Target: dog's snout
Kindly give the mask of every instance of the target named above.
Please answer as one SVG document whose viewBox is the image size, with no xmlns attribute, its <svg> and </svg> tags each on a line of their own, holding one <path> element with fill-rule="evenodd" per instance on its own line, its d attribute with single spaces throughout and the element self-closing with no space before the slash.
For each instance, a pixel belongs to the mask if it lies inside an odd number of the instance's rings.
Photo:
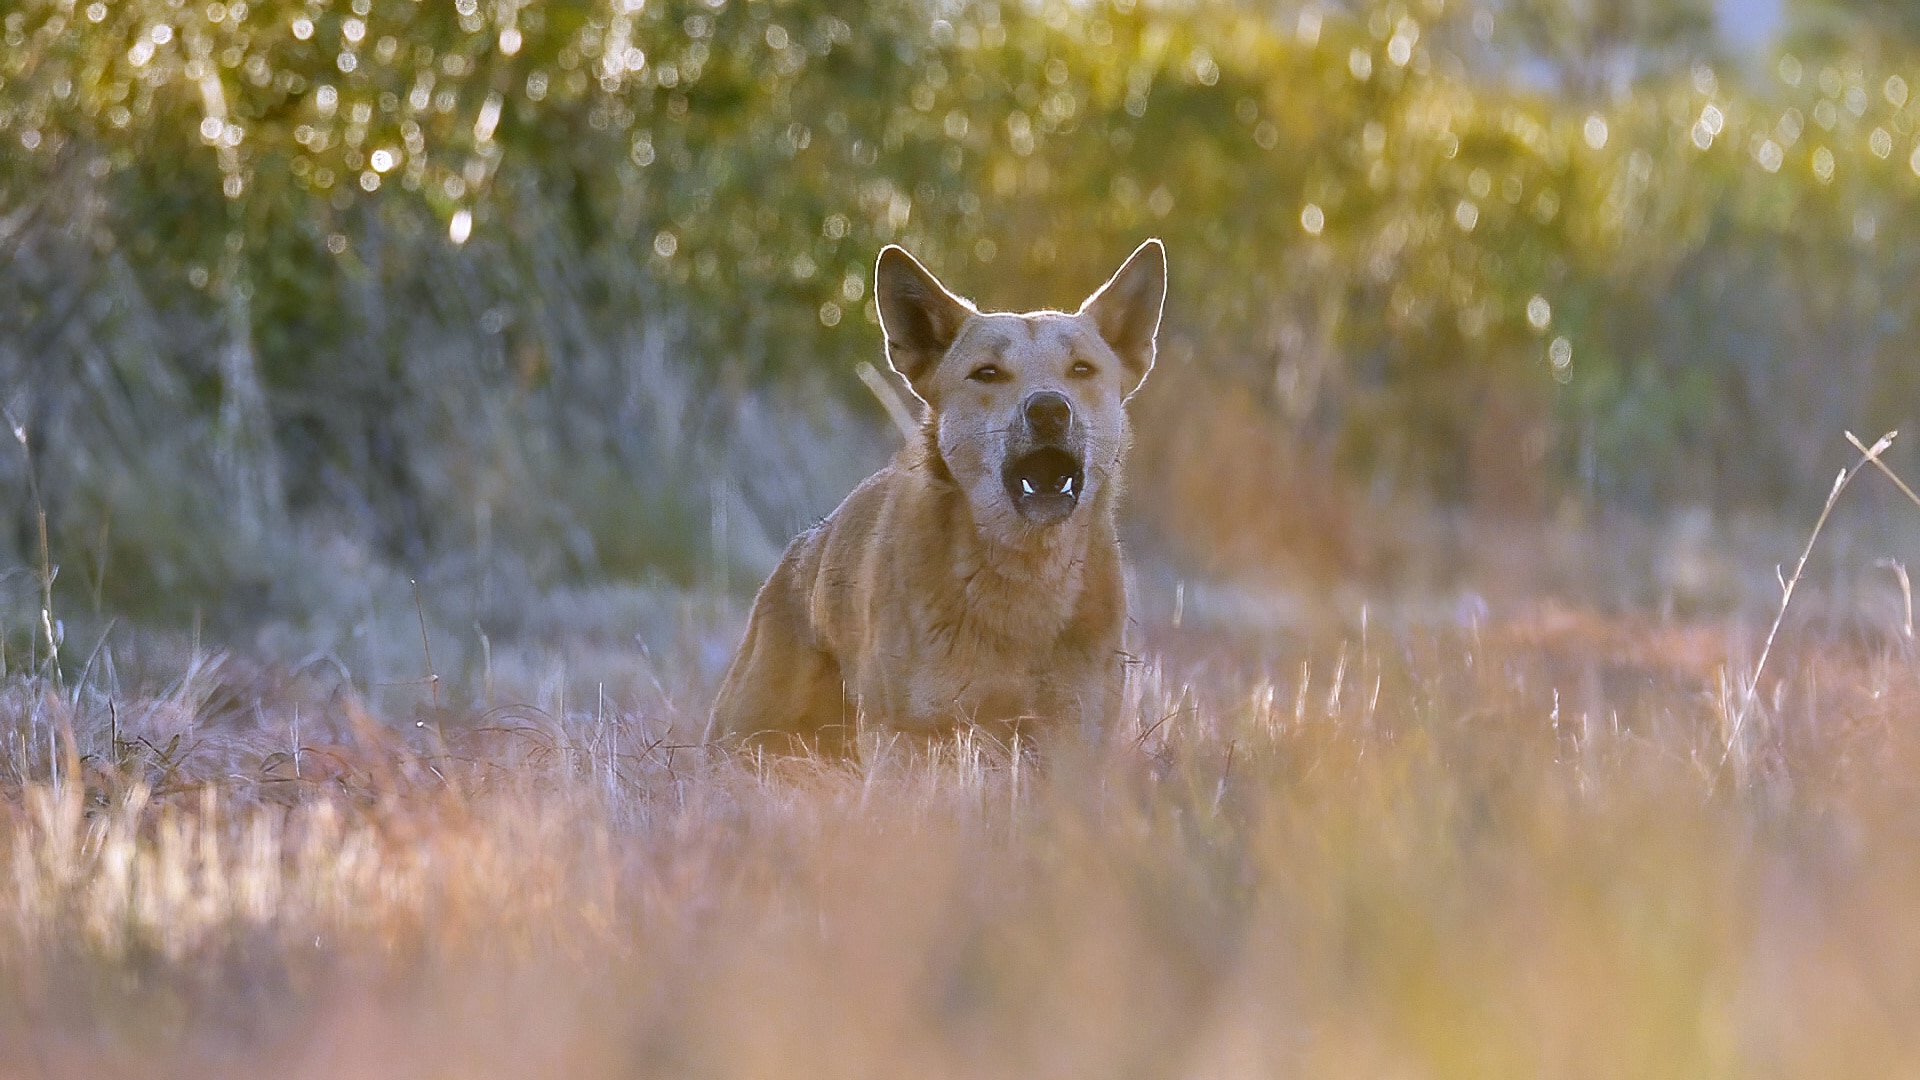
<svg viewBox="0 0 1920 1080">
<path fill-rule="evenodd" d="M 1043 440 L 1055 439 L 1065 435 L 1071 425 L 1072 413 L 1071 405 L 1065 396 L 1055 391 L 1038 391 L 1028 397 L 1023 406 L 1024 415 L 1035 438 Z"/>
</svg>

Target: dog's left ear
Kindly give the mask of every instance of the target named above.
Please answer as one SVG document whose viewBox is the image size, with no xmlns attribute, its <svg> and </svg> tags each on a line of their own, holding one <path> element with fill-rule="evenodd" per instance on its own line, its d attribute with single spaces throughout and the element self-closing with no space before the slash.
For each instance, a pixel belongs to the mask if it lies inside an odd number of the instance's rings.
<svg viewBox="0 0 1920 1080">
<path fill-rule="evenodd" d="M 1132 377 L 1129 395 L 1143 382 L 1155 361 L 1157 334 L 1165 298 L 1167 270 L 1163 243 L 1156 238 L 1143 242 L 1113 277 L 1083 303 L 1078 313 L 1091 316 L 1101 336 L 1116 353 Z"/>
<path fill-rule="evenodd" d="M 875 269 L 875 297 L 885 337 L 889 364 L 906 380 L 914 393 L 925 400 L 924 384 L 953 343 L 967 317 L 977 312 L 970 303 L 947 290 L 932 273 L 901 247 L 889 244 L 880 254 Z"/>
</svg>

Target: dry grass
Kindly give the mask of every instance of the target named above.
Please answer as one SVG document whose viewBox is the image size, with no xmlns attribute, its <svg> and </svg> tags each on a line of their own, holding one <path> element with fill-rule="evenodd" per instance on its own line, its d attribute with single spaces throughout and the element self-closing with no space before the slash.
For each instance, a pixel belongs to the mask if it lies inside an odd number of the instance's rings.
<svg viewBox="0 0 1920 1080">
<path fill-rule="evenodd" d="M 423 712 L 397 726 L 365 716 L 355 701 L 208 658 L 161 692 L 122 701 L 15 676 L 0 697 L 7 739 L 0 827 L 0 1076 L 809 1076 L 1888 1076 L 1920 1069 L 1920 913 L 1920 784 L 1920 681 L 1903 638 L 1812 646 L 1787 633 L 1751 706 L 1725 662 L 1754 643 L 1726 630 L 1537 608 L 1441 628 L 1384 620 L 1281 641 L 1219 627 L 1189 608 L 1181 629 L 1159 625 L 1131 713 L 1104 746 L 1050 746 L 1041 759 L 962 742 L 930 746 L 871 739 L 858 763 L 719 761 L 673 743 L 666 718 L 592 702 L 556 717 L 531 709 Z"/>
</svg>

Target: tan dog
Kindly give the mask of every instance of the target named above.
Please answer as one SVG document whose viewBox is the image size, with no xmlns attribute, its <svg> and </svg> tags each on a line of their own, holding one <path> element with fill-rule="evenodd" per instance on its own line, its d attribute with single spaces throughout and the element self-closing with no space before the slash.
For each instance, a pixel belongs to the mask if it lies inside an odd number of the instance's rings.
<svg viewBox="0 0 1920 1080">
<path fill-rule="evenodd" d="M 978 723 L 1007 735 L 1024 722 L 1073 723 L 1088 731 L 1108 718 L 1121 699 L 1127 597 L 1114 517 L 1129 434 L 1124 405 L 1152 368 L 1166 282 L 1164 247 L 1150 239 L 1077 312 L 979 313 L 897 245 L 880 252 L 874 282 L 890 363 L 925 406 L 922 432 L 823 521 L 796 538 L 758 594 L 745 637 L 723 681 L 709 724 L 709 740 L 844 753 L 858 722 L 910 732 L 937 732 Z"/>
</svg>

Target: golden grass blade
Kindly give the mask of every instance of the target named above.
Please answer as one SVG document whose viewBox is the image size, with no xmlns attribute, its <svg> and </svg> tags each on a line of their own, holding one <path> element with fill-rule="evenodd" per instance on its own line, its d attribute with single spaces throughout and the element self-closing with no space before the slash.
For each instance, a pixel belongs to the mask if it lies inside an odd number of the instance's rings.
<svg viewBox="0 0 1920 1080">
<path fill-rule="evenodd" d="M 1878 454 L 1869 451 L 1850 430 L 1845 434 L 1849 442 L 1865 456 L 1881 472 L 1896 485 L 1905 496 L 1918 507 L 1920 507 L 1920 496 L 1911 488 L 1879 458 Z M 1891 433 L 1882 439 L 1882 443 L 1890 441 L 1896 433 Z"/>
<path fill-rule="evenodd" d="M 1887 471 L 1878 458 L 1895 440 L 1898 431 L 1891 431 L 1884 435 L 1870 448 L 1865 447 L 1848 431 L 1847 438 L 1863 455 L 1861 460 L 1840 472 L 1800 555 L 1793 575 L 1784 581 L 1781 602 L 1726 739 L 1726 746 L 1713 774 L 1715 782 L 1738 746 L 1759 687 L 1761 678 L 1794 593 L 1819 535 L 1830 516 L 1840 496 L 1856 475 L 1870 462 Z"/>
</svg>

